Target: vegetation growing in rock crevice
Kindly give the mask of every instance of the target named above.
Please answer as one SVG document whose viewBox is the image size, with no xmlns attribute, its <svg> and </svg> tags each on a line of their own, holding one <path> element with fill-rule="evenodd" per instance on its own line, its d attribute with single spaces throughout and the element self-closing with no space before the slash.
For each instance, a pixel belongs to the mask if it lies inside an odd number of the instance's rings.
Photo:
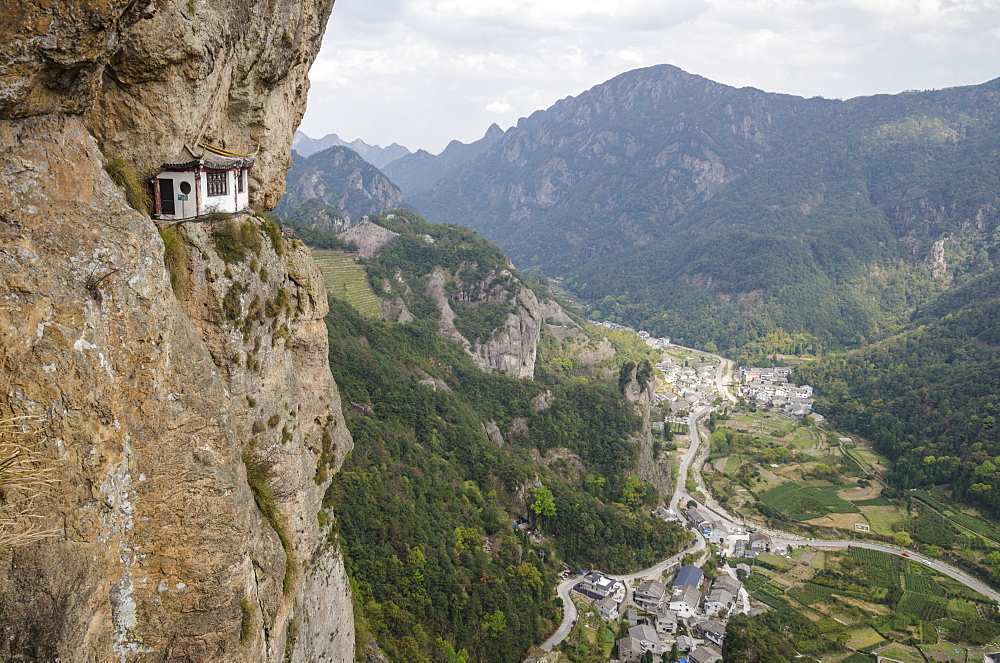
<svg viewBox="0 0 1000 663">
<path fill-rule="evenodd" d="M 283 592 L 287 597 L 293 591 L 297 573 L 297 564 L 291 539 L 284 516 L 277 503 L 277 495 L 274 487 L 275 475 L 273 462 L 260 456 L 256 451 L 249 449 L 243 452 L 242 459 L 247 475 L 247 481 L 253 495 L 256 505 L 278 537 L 286 556 L 286 567 L 283 579 Z"/>
<path fill-rule="evenodd" d="M 123 189 L 129 205 L 134 209 L 145 214 L 150 214 L 152 206 L 152 200 L 148 188 L 136 171 L 123 158 L 112 156 L 106 158 L 103 163 L 103 168 L 114 183 Z"/>
<path fill-rule="evenodd" d="M 190 294 L 192 285 L 191 272 L 191 259 L 185 246 L 181 228 L 177 226 L 167 226 L 159 229 L 159 233 L 164 245 L 164 264 L 169 276 L 172 289 L 177 298 L 183 300 Z"/>
<path fill-rule="evenodd" d="M 225 263 L 232 264 L 243 262 L 250 255 L 258 255 L 261 249 L 261 233 L 257 224 L 250 220 L 244 220 L 238 223 L 233 218 L 226 218 L 225 221 L 213 223 L 210 232 L 216 252 Z"/>
<path fill-rule="evenodd" d="M 252 600 L 245 596 L 240 602 L 241 614 L 240 642 L 249 642 L 253 635 L 255 627 L 255 616 L 256 612 Z"/>
</svg>

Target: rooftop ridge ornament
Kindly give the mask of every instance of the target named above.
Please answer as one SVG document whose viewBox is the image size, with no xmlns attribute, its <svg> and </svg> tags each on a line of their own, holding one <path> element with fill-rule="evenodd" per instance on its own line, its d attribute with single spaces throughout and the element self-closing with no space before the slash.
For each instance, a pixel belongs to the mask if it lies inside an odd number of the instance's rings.
<svg viewBox="0 0 1000 663">
<path fill-rule="evenodd" d="M 203 142 L 199 142 L 198 146 L 215 154 L 220 156 L 236 158 L 240 157 L 244 158 L 256 156 L 260 151 L 260 145 L 251 153 L 240 153 L 228 150 Z M 194 156 L 194 151 L 189 150 Z"/>
</svg>

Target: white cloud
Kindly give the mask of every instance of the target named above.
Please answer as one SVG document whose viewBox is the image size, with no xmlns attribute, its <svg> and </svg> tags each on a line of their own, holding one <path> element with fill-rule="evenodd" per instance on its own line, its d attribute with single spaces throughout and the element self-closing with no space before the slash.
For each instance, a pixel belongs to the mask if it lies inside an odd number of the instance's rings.
<svg viewBox="0 0 1000 663">
<path fill-rule="evenodd" d="M 506 114 L 513 110 L 513 107 L 509 104 L 503 101 L 498 100 L 486 105 L 486 110 L 495 113 Z"/>
<path fill-rule="evenodd" d="M 330 132 L 379 144 L 396 142 L 437 152 L 451 139 L 476 140 L 494 120 L 507 125 L 568 95 L 575 95 L 624 71 L 666 62 L 720 82 L 806 96 L 844 97 L 982 82 L 1000 75 L 1000 0 L 489 0 L 337 0 L 323 49 L 311 73 L 313 84 L 303 129 L 314 137 Z"/>
</svg>

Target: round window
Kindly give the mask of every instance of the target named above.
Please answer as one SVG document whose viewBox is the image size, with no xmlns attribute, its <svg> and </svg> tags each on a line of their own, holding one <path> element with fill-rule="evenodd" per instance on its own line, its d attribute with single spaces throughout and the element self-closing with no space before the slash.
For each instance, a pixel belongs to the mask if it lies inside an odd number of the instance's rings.
<svg viewBox="0 0 1000 663">
<path fill-rule="evenodd" d="M 179 188 L 180 192 L 184 194 L 189 194 L 191 190 L 191 186 L 189 182 L 185 181 L 180 183 Z"/>
</svg>

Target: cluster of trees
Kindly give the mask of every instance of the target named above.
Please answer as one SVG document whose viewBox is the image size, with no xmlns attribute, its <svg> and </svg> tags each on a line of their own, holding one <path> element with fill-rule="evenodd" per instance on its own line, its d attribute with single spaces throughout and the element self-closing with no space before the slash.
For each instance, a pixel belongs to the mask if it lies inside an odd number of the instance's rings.
<svg viewBox="0 0 1000 663">
<path fill-rule="evenodd" d="M 966 308 L 865 349 L 838 356 L 797 370 L 793 379 L 810 383 L 817 388 L 817 410 L 827 414 L 838 427 L 857 432 L 871 440 L 877 450 L 894 461 L 889 480 L 900 489 L 949 484 L 957 497 L 1000 517 L 1000 330 L 995 323 L 1000 315 L 1000 297 Z"/>
<path fill-rule="evenodd" d="M 797 641 L 821 637 L 818 628 L 798 612 L 790 609 L 768 611 L 753 617 L 743 614 L 733 616 L 728 621 L 723 648 L 723 656 L 725 661 L 746 661 L 750 663 L 792 663 L 801 657 L 793 644 Z"/>
</svg>

